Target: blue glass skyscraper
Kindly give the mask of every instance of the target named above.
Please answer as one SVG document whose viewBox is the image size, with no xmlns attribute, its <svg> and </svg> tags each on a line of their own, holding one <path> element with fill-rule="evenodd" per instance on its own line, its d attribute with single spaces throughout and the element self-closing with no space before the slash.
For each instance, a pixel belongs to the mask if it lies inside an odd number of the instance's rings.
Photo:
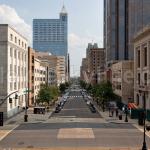
<svg viewBox="0 0 150 150">
<path fill-rule="evenodd" d="M 33 48 L 40 51 L 48 51 L 52 53 L 53 55 L 60 56 L 65 56 L 67 59 L 68 47 L 68 17 L 67 12 L 64 6 L 63 6 L 61 11 L 60 14 L 60 18 L 58 19 L 33 19 Z"/>
</svg>

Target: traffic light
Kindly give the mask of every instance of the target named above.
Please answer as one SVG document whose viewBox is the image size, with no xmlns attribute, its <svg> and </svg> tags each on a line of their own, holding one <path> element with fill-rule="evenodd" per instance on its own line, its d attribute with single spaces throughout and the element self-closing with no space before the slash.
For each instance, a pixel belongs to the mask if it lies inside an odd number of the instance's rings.
<svg viewBox="0 0 150 150">
<path fill-rule="evenodd" d="M 15 94 L 15 99 L 18 99 L 18 94 Z"/>
<path fill-rule="evenodd" d="M 9 98 L 9 103 L 12 103 L 12 98 Z"/>
<path fill-rule="evenodd" d="M 24 107 L 23 108 L 24 111 L 26 109 L 27 111 L 28 107 L 28 106 Z"/>
</svg>

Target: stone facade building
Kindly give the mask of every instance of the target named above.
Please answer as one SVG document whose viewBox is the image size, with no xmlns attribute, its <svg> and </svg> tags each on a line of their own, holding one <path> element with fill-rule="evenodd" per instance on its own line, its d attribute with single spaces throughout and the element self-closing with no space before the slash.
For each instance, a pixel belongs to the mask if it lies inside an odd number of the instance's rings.
<svg viewBox="0 0 150 150">
<path fill-rule="evenodd" d="M 115 94 L 119 96 L 120 96 L 121 99 L 123 103 L 128 104 L 128 102 L 133 102 L 134 100 L 134 87 L 133 89 L 134 85 L 134 62 L 132 61 L 121 61 L 112 65 L 112 84 L 114 91 Z"/>
<path fill-rule="evenodd" d="M 134 40 L 134 63 L 135 61 L 134 68 L 134 73 L 135 71 L 134 80 L 134 98 L 135 102 L 138 106 L 142 108 L 144 105 L 144 99 L 146 102 L 146 106 L 149 110 L 150 108 L 150 26 L 147 26 L 142 30 L 137 33 Z"/>
<path fill-rule="evenodd" d="M 25 107 L 27 99 L 27 95 L 26 91 L 28 87 L 28 42 L 26 38 L 25 38 L 13 28 L 6 24 L 1 24 L 0 27 L 0 38 L 0 99 L 4 99 L 10 94 L 14 92 L 16 92 L 13 94 L 8 98 L 6 100 L 0 107 L 0 111 L 4 112 L 4 117 L 10 117 L 17 113 L 24 107 Z"/>
</svg>

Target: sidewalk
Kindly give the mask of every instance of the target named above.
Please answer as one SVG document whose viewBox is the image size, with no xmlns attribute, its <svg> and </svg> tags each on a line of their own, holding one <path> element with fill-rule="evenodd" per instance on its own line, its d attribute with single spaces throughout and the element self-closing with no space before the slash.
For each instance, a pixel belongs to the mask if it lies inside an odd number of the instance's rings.
<svg viewBox="0 0 150 150">
<path fill-rule="evenodd" d="M 94 106 L 95 106 L 97 110 L 106 122 L 110 123 L 119 124 L 131 124 L 140 131 L 143 132 L 144 132 L 144 128 L 143 130 L 144 127 L 139 125 L 138 123 L 138 119 L 131 119 L 129 115 L 128 116 L 128 122 L 125 122 L 125 114 L 122 114 L 122 121 L 121 119 L 120 121 L 118 116 L 117 118 L 115 112 L 113 117 L 109 117 L 109 111 L 107 110 L 103 112 L 97 105 L 94 101 Z M 150 132 L 146 131 L 146 135 L 150 138 Z M 146 121 L 146 124 L 149 125 L 150 125 L 150 122 Z"/>
<path fill-rule="evenodd" d="M 24 111 L 18 114 L 4 122 L 4 126 L 7 125 L 19 125 L 23 123 L 35 123 L 44 122 L 49 119 L 49 118 L 51 115 L 53 111 L 52 107 L 49 112 L 47 112 L 44 114 L 33 114 L 33 108 L 29 108 L 27 111 L 28 115 L 28 122 L 24 122 L 24 116 L 25 112 Z"/>
<path fill-rule="evenodd" d="M 36 123 L 43 123 L 47 121 L 51 115 L 53 111 L 52 107 L 49 112 L 47 112 L 44 114 L 33 114 L 33 108 L 29 108 L 28 111 L 28 122 L 24 122 L 24 116 L 25 112 L 24 111 L 5 121 L 3 126 L 0 126 L 0 141 L 7 136 L 7 135 L 21 124 Z"/>
</svg>

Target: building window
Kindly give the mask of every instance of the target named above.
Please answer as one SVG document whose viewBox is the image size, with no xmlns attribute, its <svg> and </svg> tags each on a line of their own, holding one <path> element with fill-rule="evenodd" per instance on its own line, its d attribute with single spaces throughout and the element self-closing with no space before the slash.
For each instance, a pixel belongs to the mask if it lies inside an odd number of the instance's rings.
<svg viewBox="0 0 150 150">
<path fill-rule="evenodd" d="M 12 86 L 12 82 L 10 82 L 10 90 L 12 91 L 13 90 Z"/>
<path fill-rule="evenodd" d="M 17 54 L 16 50 L 14 50 L 14 58 L 16 58 Z"/>
<path fill-rule="evenodd" d="M 138 56 L 137 60 L 138 64 L 138 67 L 140 67 L 140 50 L 138 50 Z"/>
<path fill-rule="evenodd" d="M 18 58 L 20 61 L 20 52 L 18 52 Z"/>
<path fill-rule="evenodd" d="M 137 93 L 137 100 L 136 104 L 139 105 L 139 95 Z"/>
<path fill-rule="evenodd" d="M 140 73 L 138 73 L 138 85 L 140 85 Z"/>
<path fill-rule="evenodd" d="M 32 56 L 32 63 L 34 63 L 34 56 Z"/>
<path fill-rule="evenodd" d="M 147 85 L 147 73 L 145 73 L 144 76 L 144 85 Z"/>
<path fill-rule="evenodd" d="M 144 47 L 144 66 L 147 66 L 147 47 Z"/>
<path fill-rule="evenodd" d="M 24 71 L 26 77 L 26 68 L 24 68 Z"/>
<path fill-rule="evenodd" d="M 17 43 L 17 37 L 15 37 L 15 43 Z"/>
<path fill-rule="evenodd" d="M 12 64 L 10 64 L 10 75 L 11 77 L 13 72 L 12 68 Z"/>
<path fill-rule="evenodd" d="M 18 76 L 20 76 L 20 66 L 18 66 Z"/>
<path fill-rule="evenodd" d="M 14 90 L 16 90 L 17 89 L 16 84 L 16 82 L 14 82 Z"/>
<path fill-rule="evenodd" d="M 26 63 L 26 53 L 24 56 L 24 60 Z"/>
<path fill-rule="evenodd" d="M 22 52 L 22 61 L 24 61 L 24 54 Z"/>
<path fill-rule="evenodd" d="M 22 47 L 24 47 L 24 42 L 22 42 Z"/>
<path fill-rule="evenodd" d="M 20 44 L 20 38 L 19 40 L 19 46 Z"/>
<path fill-rule="evenodd" d="M 13 53 L 13 49 L 11 47 L 10 49 L 10 57 L 12 57 Z"/>
<path fill-rule="evenodd" d="M 14 74 L 17 75 L 17 67 L 18 66 L 14 65 Z"/>
<path fill-rule="evenodd" d="M 22 66 L 22 76 L 24 76 L 24 68 Z"/>
<path fill-rule="evenodd" d="M 13 36 L 14 35 L 10 34 L 10 40 L 13 41 Z"/>
</svg>

